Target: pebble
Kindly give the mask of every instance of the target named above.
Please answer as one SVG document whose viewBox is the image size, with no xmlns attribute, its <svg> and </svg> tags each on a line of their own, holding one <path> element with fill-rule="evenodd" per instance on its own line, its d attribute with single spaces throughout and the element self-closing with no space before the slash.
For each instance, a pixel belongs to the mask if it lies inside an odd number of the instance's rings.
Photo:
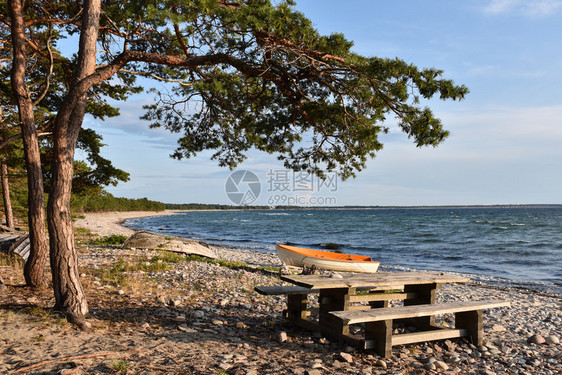
<svg viewBox="0 0 562 375">
<path fill-rule="evenodd" d="M 498 324 L 494 324 L 492 327 L 492 331 L 499 332 L 505 332 L 506 330 L 507 329 L 503 326 Z"/>
<path fill-rule="evenodd" d="M 353 361 L 353 356 L 351 354 L 344 352 L 340 352 L 339 355 L 340 359 L 341 359 L 348 363 L 352 363 Z"/>
<path fill-rule="evenodd" d="M 194 310 L 193 317 L 195 319 L 200 319 L 204 317 L 205 316 L 205 312 L 202 310 L 196 310 L 195 312 Z"/>
<path fill-rule="evenodd" d="M 287 333 L 284 331 L 280 332 L 279 332 L 277 336 L 277 341 L 281 343 L 287 341 Z"/>
<path fill-rule="evenodd" d="M 545 339 L 543 336 L 536 334 L 528 338 L 527 341 L 528 343 L 535 344 L 539 345 L 545 343 Z"/>
<path fill-rule="evenodd" d="M 548 344 L 555 344 L 555 345 L 560 343 L 560 341 L 558 337 L 553 335 L 550 335 L 545 338 L 545 342 Z"/>
<path fill-rule="evenodd" d="M 150 309 L 150 313 L 128 331 L 126 325 L 120 333 L 132 342 L 119 341 L 124 345 L 146 351 L 146 364 L 166 363 L 171 372 L 220 373 L 247 375 L 284 373 L 297 375 L 340 374 L 366 375 L 373 374 L 406 374 L 434 372 L 446 374 L 562 374 L 562 349 L 559 344 L 562 336 L 562 318 L 559 299 L 510 288 L 499 290 L 478 283 L 445 285 L 437 293 L 438 302 L 478 299 L 510 299 L 511 307 L 484 311 L 484 345 L 477 348 L 462 338 L 407 345 L 395 348 L 393 357 L 382 359 L 376 355 L 348 348 L 342 343 L 287 324 L 281 317 L 282 310 L 286 308 L 286 296 L 258 296 L 253 290 L 254 285 L 280 285 L 280 280 L 255 270 L 233 269 L 202 262 L 180 262 L 167 271 L 143 273 L 139 278 L 157 278 L 161 284 L 146 292 L 132 292 L 123 287 L 128 301 L 138 301 Z M 14 338 L 4 337 L 0 343 L 6 361 L 0 361 L 0 373 L 11 373 L 16 363 L 40 362 L 42 358 L 29 357 L 33 354 Z M 143 250 L 117 249 L 96 249 L 96 253 L 79 252 L 81 265 L 96 265 L 101 269 L 115 260 L 131 254 L 149 258 L 157 254 Z M 250 267 L 279 265 L 277 255 L 217 248 L 221 259 L 248 263 Z M 115 338 L 98 336 L 93 342 L 100 351 L 115 346 Z M 58 352 L 42 352 L 46 356 L 72 355 L 77 347 L 67 351 L 59 349 L 65 344 L 63 339 L 57 347 Z M 108 282 L 92 278 L 88 287 L 99 290 Z M 526 342 L 535 334 L 545 339 L 542 344 Z M 132 360 L 130 373 L 143 373 L 142 369 Z M 119 293 L 114 286 L 108 286 L 107 293 Z M 446 316 L 440 321 L 447 326 L 451 319 Z M 33 347 L 52 344 L 36 342 Z M 112 341 L 106 347 L 102 340 Z M 2 274 L 5 283 L 10 279 Z M 98 311 L 92 310 L 98 320 Z M 84 373 L 92 369 L 85 366 Z"/>
<path fill-rule="evenodd" d="M 445 371 L 449 369 L 449 367 L 445 362 L 437 360 L 437 361 L 433 362 L 437 369 L 438 368 Z"/>
<path fill-rule="evenodd" d="M 436 365 L 433 363 L 426 363 L 424 367 L 428 370 L 429 370 L 433 371 L 437 369 Z"/>
</svg>

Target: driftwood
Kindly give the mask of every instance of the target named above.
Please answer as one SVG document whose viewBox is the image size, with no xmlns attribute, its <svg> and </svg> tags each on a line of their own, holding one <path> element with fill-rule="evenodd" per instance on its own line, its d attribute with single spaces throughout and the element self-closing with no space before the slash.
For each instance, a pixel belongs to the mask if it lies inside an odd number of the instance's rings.
<svg viewBox="0 0 562 375">
<path fill-rule="evenodd" d="M 144 231 L 139 231 L 127 239 L 124 244 L 124 247 L 145 249 L 162 250 L 192 255 L 198 255 L 210 258 L 216 258 L 216 254 L 206 243 L 198 241 L 152 233 Z"/>
</svg>

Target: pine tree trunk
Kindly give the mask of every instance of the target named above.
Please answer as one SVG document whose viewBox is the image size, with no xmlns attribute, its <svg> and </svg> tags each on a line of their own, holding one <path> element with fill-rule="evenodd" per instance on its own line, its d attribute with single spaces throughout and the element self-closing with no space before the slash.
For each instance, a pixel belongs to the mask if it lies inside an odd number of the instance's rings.
<svg viewBox="0 0 562 375">
<path fill-rule="evenodd" d="M 50 257 L 55 299 L 55 308 L 65 313 L 68 320 L 76 324 L 83 329 L 89 329 L 89 324 L 85 319 L 88 309 L 86 298 L 79 279 L 78 260 L 74 239 L 73 225 L 71 220 L 70 205 L 72 185 L 74 154 L 79 133 L 85 115 L 87 95 L 86 91 L 78 89 L 80 81 L 95 71 L 96 63 L 96 44 L 99 27 L 99 19 L 101 11 L 101 0 L 85 0 L 84 7 L 77 66 L 70 89 L 57 115 L 55 126 L 53 154 L 52 181 L 48 204 L 48 219 L 50 239 Z"/>
<path fill-rule="evenodd" d="M 87 301 L 79 278 L 78 259 L 74 241 L 74 236 L 70 210 L 70 200 L 73 170 L 73 156 L 68 152 L 60 152 L 69 146 L 70 141 L 67 137 L 68 143 L 63 140 L 58 141 L 56 145 L 56 155 L 53 164 L 53 171 L 52 183 L 48 205 L 48 218 L 50 241 L 50 262 L 52 273 L 53 288 L 55 297 L 55 309 L 64 312 L 70 322 L 76 323 L 83 328 L 87 328 L 85 324 L 85 316 L 88 311 Z"/>
<path fill-rule="evenodd" d="M 23 5 L 22 0 L 9 0 L 9 5 L 12 24 L 11 30 L 13 49 L 12 82 L 12 90 L 17 101 L 24 146 L 28 185 L 28 211 L 30 242 L 30 254 L 24 268 L 24 275 L 28 286 L 40 286 L 44 284 L 44 268 L 48 252 L 47 247 L 44 206 L 44 197 L 43 182 L 38 137 L 36 132 L 33 105 L 29 91 L 25 83 L 25 69 L 27 61 L 26 52 L 26 41 L 24 32 Z"/>
<path fill-rule="evenodd" d="M 5 159 L 0 160 L 1 168 L 1 174 L 3 194 L 3 198 L 6 220 L 6 226 L 10 229 L 14 231 L 15 227 L 10 196 L 10 191 L 9 186 L 7 165 Z"/>
</svg>

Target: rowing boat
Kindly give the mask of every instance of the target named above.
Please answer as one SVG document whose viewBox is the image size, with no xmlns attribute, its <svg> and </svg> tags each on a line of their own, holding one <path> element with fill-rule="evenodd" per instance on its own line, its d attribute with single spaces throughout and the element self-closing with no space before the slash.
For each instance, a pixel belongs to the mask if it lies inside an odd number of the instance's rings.
<svg viewBox="0 0 562 375">
<path fill-rule="evenodd" d="M 372 273 L 376 272 L 379 266 L 380 262 L 374 261 L 368 256 L 345 254 L 304 248 L 286 245 L 277 245 L 276 248 L 277 253 L 282 262 L 288 266 L 304 267 L 328 270 L 346 272 L 361 272 Z"/>
</svg>

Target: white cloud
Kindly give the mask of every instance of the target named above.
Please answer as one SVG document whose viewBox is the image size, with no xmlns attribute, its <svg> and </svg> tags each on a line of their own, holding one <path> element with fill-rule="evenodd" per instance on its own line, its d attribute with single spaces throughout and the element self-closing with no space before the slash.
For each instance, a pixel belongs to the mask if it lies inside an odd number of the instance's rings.
<svg viewBox="0 0 562 375">
<path fill-rule="evenodd" d="M 506 12 L 512 10 L 514 6 L 518 5 L 520 2 L 520 0 L 492 0 L 490 4 L 485 7 L 484 10 L 487 13 L 497 14 Z"/>
<path fill-rule="evenodd" d="M 553 15 L 562 5 L 562 0 L 493 0 L 484 8 L 484 12 L 490 14 L 498 14 L 513 13 L 528 17 L 544 17 Z"/>
<path fill-rule="evenodd" d="M 545 16 L 549 16 L 555 13 L 562 5 L 562 1 L 556 0 L 542 0 L 540 1 L 532 1 L 523 5 L 521 8 L 522 14 L 535 17 Z"/>
</svg>

